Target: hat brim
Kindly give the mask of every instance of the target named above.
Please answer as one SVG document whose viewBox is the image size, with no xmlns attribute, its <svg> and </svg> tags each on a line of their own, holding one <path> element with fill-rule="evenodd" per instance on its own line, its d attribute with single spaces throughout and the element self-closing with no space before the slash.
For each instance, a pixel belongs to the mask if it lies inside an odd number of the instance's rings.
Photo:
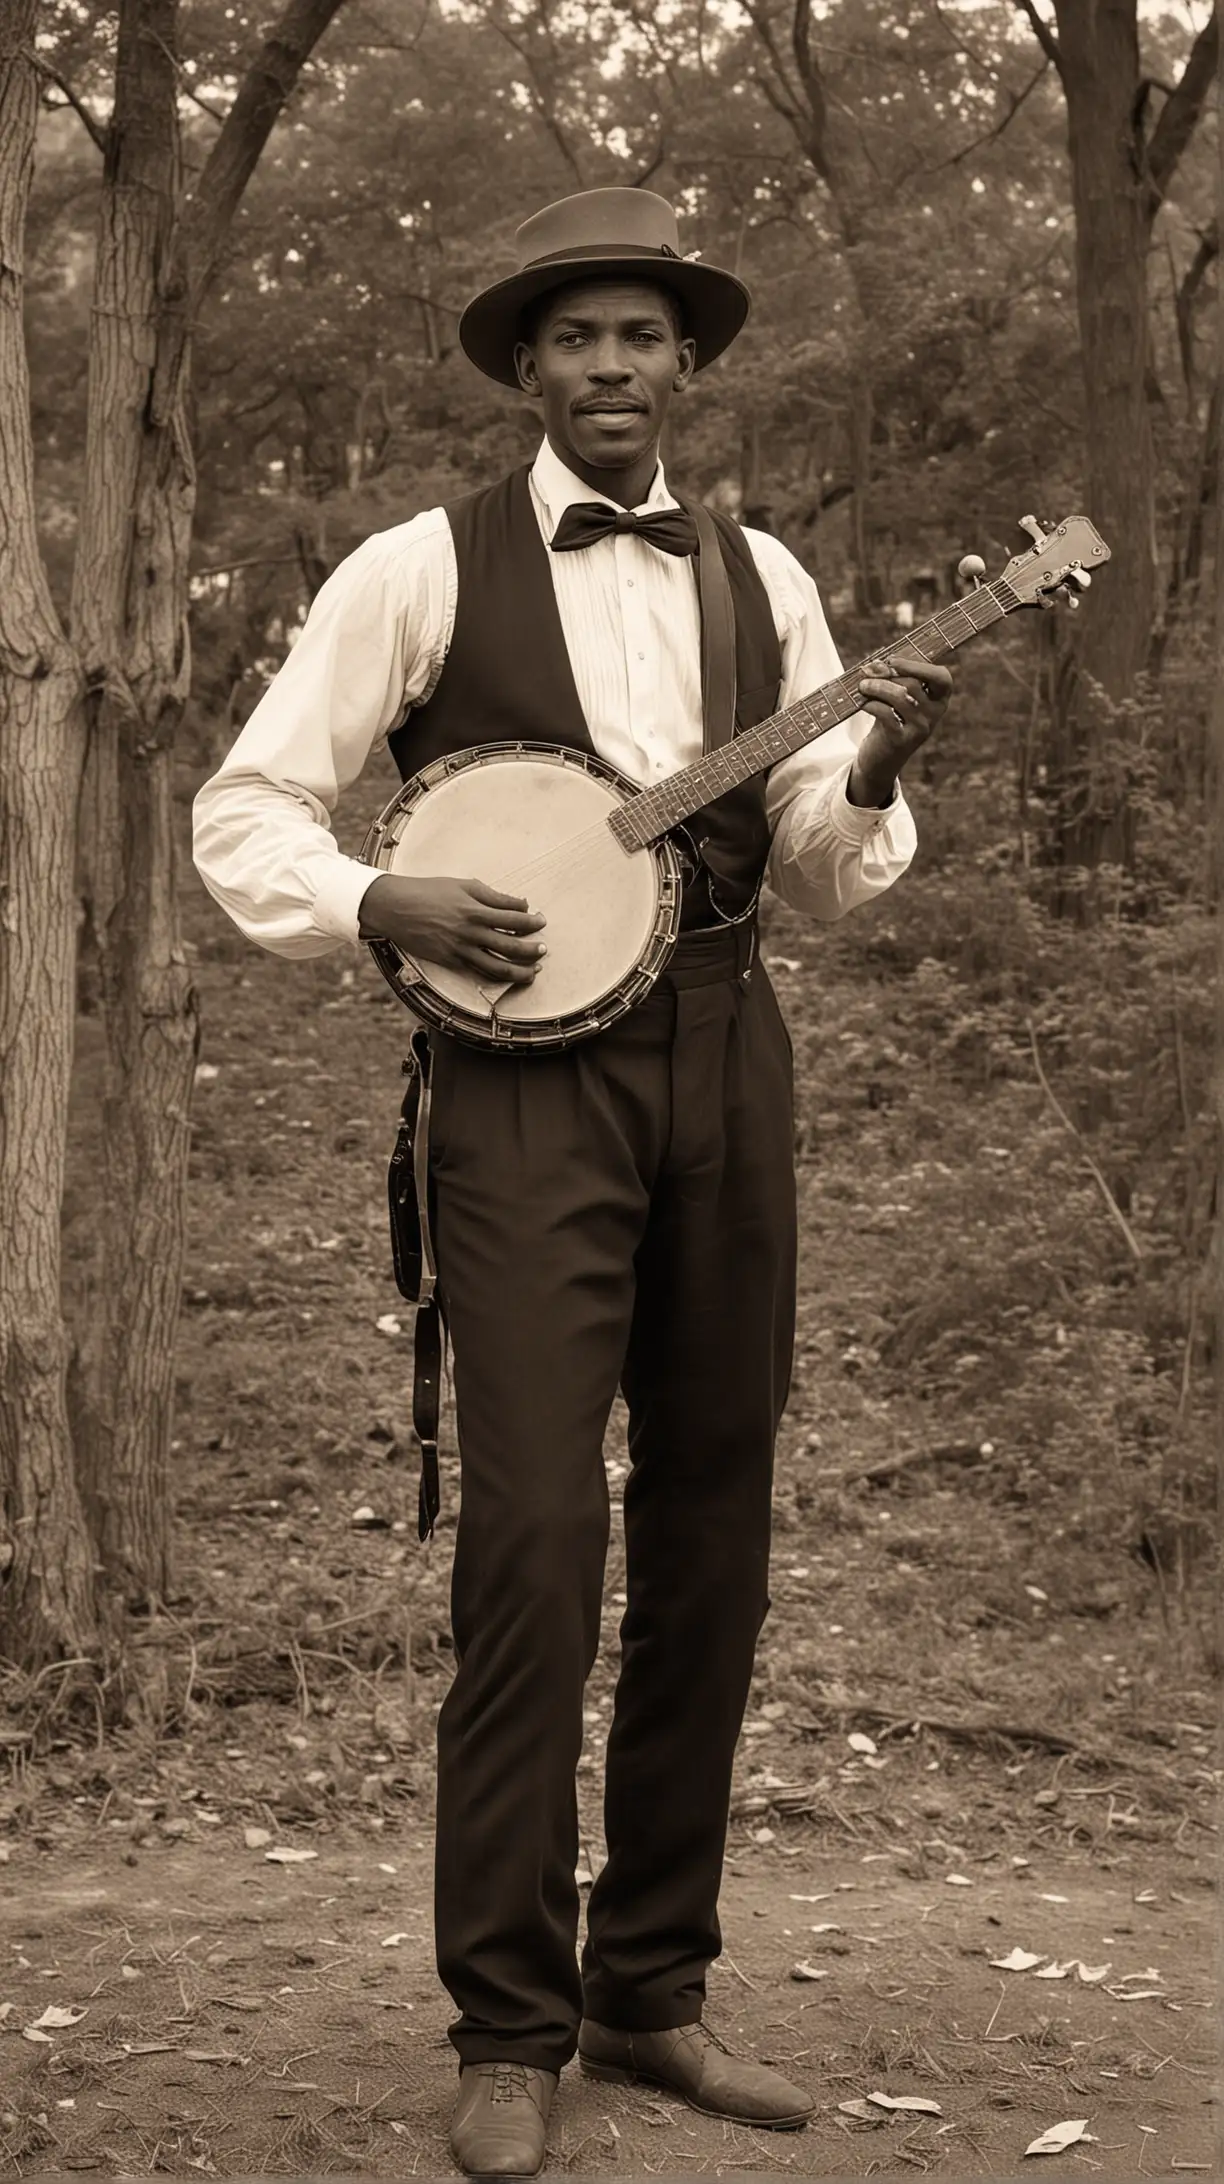
<svg viewBox="0 0 1224 2184">
<path fill-rule="evenodd" d="M 627 279 L 666 289 L 677 297 L 683 311 L 686 336 L 695 342 L 697 371 L 714 361 L 739 334 L 752 308 L 750 291 L 736 276 L 696 260 L 667 258 L 654 251 L 596 252 L 589 248 L 525 268 L 479 294 L 465 307 L 458 324 L 459 341 L 467 357 L 482 373 L 505 386 L 517 389 L 519 382 L 513 359 L 526 309 L 546 295 L 585 277 L 603 280 Z"/>
</svg>

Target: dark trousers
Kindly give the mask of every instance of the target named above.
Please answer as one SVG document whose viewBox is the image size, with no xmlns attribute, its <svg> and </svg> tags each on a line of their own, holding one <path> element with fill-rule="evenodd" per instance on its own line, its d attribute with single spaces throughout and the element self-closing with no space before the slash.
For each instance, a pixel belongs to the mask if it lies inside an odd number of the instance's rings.
<svg viewBox="0 0 1224 2184">
<path fill-rule="evenodd" d="M 766 1615 L 773 1446 L 789 1383 L 795 1304 L 795 1203 L 790 1042 L 760 963 L 743 976 L 743 934 L 691 936 L 649 998 L 611 1029 L 561 1055 L 510 1057 L 437 1041 L 431 1133 L 439 1275 L 451 1332 L 463 1487 L 451 1595 L 457 1674 L 439 1717 L 435 1927 L 440 1975 L 461 2014 L 450 2035 L 463 2064 L 507 2058 L 557 2071 L 574 2055 L 580 2015 L 626 2029 L 663 2029 L 700 2018 L 707 1966 L 721 1948 L 717 1911 L 733 1764 L 760 1627 Z M 593 1886 L 579 1971 L 576 1784 L 584 1685 L 597 1653 L 610 1514 L 602 1442 L 618 1384 L 628 1404 L 631 1469 L 625 1492 L 628 1602 L 606 1768 L 606 1864 Z"/>
</svg>

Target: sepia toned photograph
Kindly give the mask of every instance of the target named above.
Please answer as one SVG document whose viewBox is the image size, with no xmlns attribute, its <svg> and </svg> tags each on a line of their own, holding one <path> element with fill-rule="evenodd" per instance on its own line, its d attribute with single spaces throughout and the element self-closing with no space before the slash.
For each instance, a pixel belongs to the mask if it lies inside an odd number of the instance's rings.
<svg viewBox="0 0 1224 2184">
<path fill-rule="evenodd" d="M 1220 0 L 0 0 L 0 2177 L 831 2178 L 1205 2178 L 1221 2170 L 1219 1484 L 1224 1443 L 1224 618 Z"/>
</svg>

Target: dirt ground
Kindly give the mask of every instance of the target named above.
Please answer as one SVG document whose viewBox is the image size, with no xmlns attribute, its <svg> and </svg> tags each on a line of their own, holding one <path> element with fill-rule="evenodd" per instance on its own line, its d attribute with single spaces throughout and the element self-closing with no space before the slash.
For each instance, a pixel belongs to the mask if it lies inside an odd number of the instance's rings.
<svg viewBox="0 0 1224 2184">
<path fill-rule="evenodd" d="M 1152 1497 L 1166 1474 L 1181 1355 L 1144 1349 L 1093 1179 L 1018 1070 L 967 1090 L 936 973 L 895 969 L 905 932 L 878 910 L 830 934 L 775 915 L 764 948 L 796 1041 L 803 1252 L 795 1381 L 778 1454 L 772 1596 L 740 1752 L 723 1903 L 726 1952 L 711 1974 L 710 2020 L 727 2040 L 785 2066 L 819 2101 L 811 2128 L 782 2137 L 717 2126 L 665 2097 L 562 2079 L 548 2169 L 583 2174 L 1011 2175 L 1038 2134 L 1064 2121 L 1087 2127 L 1056 2165 L 1113 2178 L 1211 2171 L 1218 1766 L 1212 1682 L 1219 1665 L 1210 1567 L 1158 1551 Z M 174 1597 L 131 1621 L 119 1674 L 123 1724 L 103 1737 L 61 1705 L 57 1675 L 43 1679 L 0 1754 L 0 2174 L 445 2175 L 454 2065 L 429 1937 L 433 1724 L 451 1672 L 446 1592 L 460 1478 L 451 1421 L 443 1447 L 443 1520 L 428 1553 L 415 1542 L 416 1477 L 405 1411 L 410 1318 L 390 1280 L 384 1194 L 406 1025 L 363 957 L 285 964 L 247 947 L 188 883 L 187 918 L 204 1011 L 174 1445 L 178 1567 Z M 614 1521 L 601 1652 L 590 1683 L 579 1781 L 588 1868 L 598 1865 L 600 1764 L 616 1673 L 624 1542 Z M 67 1248 L 89 1220 L 88 1141 L 78 1117 Z M 605 1453 L 615 1509 L 626 1470 L 622 1419 L 613 1417 Z M 885 2109 L 871 2095 L 936 2102 L 939 2113 Z"/>
<path fill-rule="evenodd" d="M 711 1976 L 710 2019 L 730 2042 L 775 2060 L 816 2095 L 817 2117 L 803 2134 L 776 2136 L 712 2122 L 663 2094 L 595 2085 L 568 2069 L 555 2106 L 548 2169 L 583 2174 L 765 2173 L 861 2176 L 914 2168 L 959 2177 L 1011 2174 L 1032 2139 L 1058 2121 L 1084 2119 L 1092 2136 L 1058 2160 L 1109 2177 L 1211 2169 L 1211 1922 L 1205 1873 L 1187 1859 L 1119 1859 L 1104 1873 L 1088 1858 L 973 1856 L 959 1888 L 936 1866 L 921 1880 L 900 1871 L 902 1853 L 824 1854 L 806 1827 L 771 1844 L 736 1843 L 724 1897 L 725 1955 Z M 218 1812 L 168 1840 L 154 1823 L 140 1852 L 120 1849 L 129 1827 L 77 1828 L 68 1843 L 24 1843 L 0 1878 L 0 1989 L 10 2007 L 1 2053 L 0 2149 L 17 2175 L 94 2169 L 128 2173 L 450 2175 L 445 2131 L 455 2082 L 444 1998 L 429 1961 L 429 1859 L 426 1838 L 403 1827 L 324 1836 L 309 1861 L 277 1867 Z M 1099 1985 L 992 1968 L 1017 1948 L 1112 1969 Z M 937 2114 L 880 2111 L 868 2122 L 841 2110 L 876 2093 L 937 2103 Z M 48 2005 L 85 2014 L 43 2045 L 19 2037 Z"/>
</svg>

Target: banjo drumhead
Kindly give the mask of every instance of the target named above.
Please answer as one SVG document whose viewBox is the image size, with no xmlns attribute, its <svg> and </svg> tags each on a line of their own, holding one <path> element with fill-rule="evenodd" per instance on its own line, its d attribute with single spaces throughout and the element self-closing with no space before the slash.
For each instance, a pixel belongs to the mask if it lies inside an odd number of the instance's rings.
<svg viewBox="0 0 1224 2184">
<path fill-rule="evenodd" d="M 618 789 L 577 763 L 516 753 L 487 757 L 444 776 L 413 804 L 383 868 L 405 876 L 474 879 L 507 894 L 522 896 L 547 920 L 539 935 L 548 951 L 532 985 L 518 988 L 413 958 L 435 994 L 473 1016 L 524 1026 L 588 1011 L 632 973 L 652 938 L 659 916 L 660 882 L 657 860 L 647 851 L 626 854 L 605 822 L 624 800 Z"/>
</svg>

